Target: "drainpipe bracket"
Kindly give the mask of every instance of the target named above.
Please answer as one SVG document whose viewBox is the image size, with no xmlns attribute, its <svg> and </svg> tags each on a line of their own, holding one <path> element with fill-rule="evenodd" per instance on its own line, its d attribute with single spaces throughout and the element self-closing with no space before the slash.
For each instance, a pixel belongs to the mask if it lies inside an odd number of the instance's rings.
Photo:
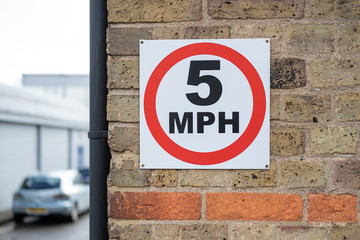
<svg viewBox="0 0 360 240">
<path fill-rule="evenodd" d="M 89 131 L 88 134 L 88 138 L 91 139 L 107 139 L 108 137 L 108 131 L 106 130 L 102 130 L 104 131 Z"/>
</svg>

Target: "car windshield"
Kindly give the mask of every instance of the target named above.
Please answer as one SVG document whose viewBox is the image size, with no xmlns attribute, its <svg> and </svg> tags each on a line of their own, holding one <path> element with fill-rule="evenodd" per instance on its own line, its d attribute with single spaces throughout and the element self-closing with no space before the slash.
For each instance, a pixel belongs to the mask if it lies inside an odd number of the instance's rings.
<svg viewBox="0 0 360 240">
<path fill-rule="evenodd" d="M 25 179 L 25 180 L 21 187 L 23 189 L 46 189 L 59 188 L 60 184 L 60 180 L 59 178 L 41 177 L 33 177 Z"/>
<path fill-rule="evenodd" d="M 80 169 L 79 171 L 83 176 L 84 178 L 88 178 L 89 176 L 89 169 Z"/>
</svg>

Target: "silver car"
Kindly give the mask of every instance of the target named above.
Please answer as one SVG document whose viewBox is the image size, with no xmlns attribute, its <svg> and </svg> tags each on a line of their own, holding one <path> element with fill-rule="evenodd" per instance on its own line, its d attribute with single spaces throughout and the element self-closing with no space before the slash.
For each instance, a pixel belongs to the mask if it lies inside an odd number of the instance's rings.
<svg viewBox="0 0 360 240">
<path fill-rule="evenodd" d="M 38 174 L 26 177 L 18 191 L 14 194 L 13 203 L 13 207 L 14 221 L 18 223 L 22 223 L 25 216 L 53 216 L 53 215 L 66 217 L 68 220 L 73 222 L 78 220 L 79 213 L 87 211 L 89 208 L 89 185 L 85 183 L 81 174 L 75 170 L 65 170 L 63 171 L 58 171 L 45 174 Z"/>
</svg>

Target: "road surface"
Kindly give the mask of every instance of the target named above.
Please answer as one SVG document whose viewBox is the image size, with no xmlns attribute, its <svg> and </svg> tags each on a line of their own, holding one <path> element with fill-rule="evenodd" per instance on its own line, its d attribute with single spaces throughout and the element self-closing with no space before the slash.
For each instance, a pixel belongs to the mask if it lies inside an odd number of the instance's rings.
<svg viewBox="0 0 360 240">
<path fill-rule="evenodd" d="M 24 224 L 18 225 L 11 223 L 1 226 L 0 227 L 0 240 L 85 240 L 89 239 L 89 214 L 87 213 L 80 216 L 79 221 L 75 223 L 70 223 L 63 221 L 60 219 L 47 219 L 27 218 Z"/>
</svg>

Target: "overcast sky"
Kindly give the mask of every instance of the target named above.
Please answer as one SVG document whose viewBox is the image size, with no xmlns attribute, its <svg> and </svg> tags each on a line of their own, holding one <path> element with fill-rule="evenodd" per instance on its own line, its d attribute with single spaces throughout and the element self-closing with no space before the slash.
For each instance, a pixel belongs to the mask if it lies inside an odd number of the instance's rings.
<svg viewBox="0 0 360 240">
<path fill-rule="evenodd" d="M 88 74 L 89 70 L 89 0 L 0 0 L 0 83 L 15 86 L 20 86 L 22 74 Z"/>
</svg>

